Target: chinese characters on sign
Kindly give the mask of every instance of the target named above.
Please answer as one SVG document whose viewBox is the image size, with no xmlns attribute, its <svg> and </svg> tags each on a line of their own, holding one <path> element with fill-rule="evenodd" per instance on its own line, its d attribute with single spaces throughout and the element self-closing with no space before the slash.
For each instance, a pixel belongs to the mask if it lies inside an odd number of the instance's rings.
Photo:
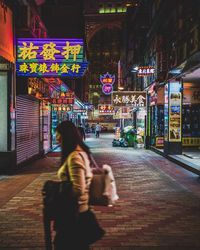
<svg viewBox="0 0 200 250">
<path fill-rule="evenodd" d="M 151 66 L 140 66 L 142 67 L 138 67 L 138 74 L 137 74 L 139 77 L 153 75 L 155 72 L 155 68 Z"/>
<path fill-rule="evenodd" d="M 52 106 L 52 107 L 54 111 L 66 111 L 67 112 L 72 111 L 72 109 L 70 105 L 60 104 L 59 105 L 55 104 Z"/>
<path fill-rule="evenodd" d="M 100 104 L 98 105 L 99 115 L 113 115 L 115 113 L 114 108 L 111 104 Z"/>
<path fill-rule="evenodd" d="M 168 118 L 169 114 L 168 105 L 169 105 L 168 100 L 169 102 L 168 98 L 169 92 L 169 84 L 167 83 L 164 87 L 164 140 L 167 141 L 168 141 L 168 137 L 169 125 L 169 116 Z"/>
<path fill-rule="evenodd" d="M 113 90 L 113 85 L 115 81 L 115 75 L 112 75 L 107 72 L 106 74 L 102 75 L 100 75 L 100 80 L 103 86 L 102 87 L 102 92 L 107 95 L 111 94 Z"/>
<path fill-rule="evenodd" d="M 80 113 L 87 113 L 86 109 L 73 109 L 73 112 Z"/>
<path fill-rule="evenodd" d="M 113 119 L 131 119 L 131 109 L 128 107 L 117 107 L 119 108 L 115 109 L 115 114 L 113 114 Z"/>
<path fill-rule="evenodd" d="M 102 92 L 107 95 L 111 94 L 113 90 L 113 86 L 111 85 L 103 85 L 102 88 Z"/>
<path fill-rule="evenodd" d="M 112 102 L 114 106 L 128 106 L 141 107 L 145 107 L 146 105 L 146 92 L 140 91 L 125 91 L 121 92 L 117 91 L 112 93 Z"/>
<path fill-rule="evenodd" d="M 69 76 L 69 77 L 73 76 L 78 77 L 83 75 L 87 67 L 87 63 L 83 59 L 83 39 L 41 39 L 18 39 L 17 48 L 17 71 L 18 75 L 27 76 Z"/>
<path fill-rule="evenodd" d="M 49 99 L 49 101 L 53 104 L 74 104 L 74 99 L 68 99 L 56 98 L 52 98 L 54 99 Z"/>
<path fill-rule="evenodd" d="M 75 97 L 74 92 L 63 92 L 53 91 L 51 95 L 51 99 L 50 97 L 49 102 L 51 102 L 53 104 L 74 104 L 74 99 Z"/>
</svg>

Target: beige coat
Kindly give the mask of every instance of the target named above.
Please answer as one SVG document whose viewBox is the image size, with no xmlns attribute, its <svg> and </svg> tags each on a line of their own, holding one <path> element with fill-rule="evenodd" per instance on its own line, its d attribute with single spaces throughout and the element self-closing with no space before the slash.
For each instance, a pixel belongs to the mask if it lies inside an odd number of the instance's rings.
<svg viewBox="0 0 200 250">
<path fill-rule="evenodd" d="M 71 153 L 66 160 L 63 165 L 59 169 L 57 174 L 59 179 L 63 181 L 67 180 L 67 172 L 69 172 L 70 180 L 72 181 L 73 185 L 73 189 L 76 195 L 78 196 L 79 212 L 84 212 L 88 210 L 89 206 L 88 204 L 89 200 L 89 189 L 91 181 L 93 175 L 90 166 L 90 160 L 89 160 L 86 152 L 82 150 L 78 145 L 76 149 L 76 150 Z"/>
</svg>

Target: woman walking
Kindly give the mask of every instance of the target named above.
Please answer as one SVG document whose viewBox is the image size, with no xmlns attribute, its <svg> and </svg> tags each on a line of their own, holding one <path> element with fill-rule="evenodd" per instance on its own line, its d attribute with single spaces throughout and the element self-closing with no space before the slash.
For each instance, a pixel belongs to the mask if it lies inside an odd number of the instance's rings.
<svg viewBox="0 0 200 250">
<path fill-rule="evenodd" d="M 62 181 L 70 180 L 72 182 L 72 186 L 74 194 L 77 198 L 78 204 L 78 219 L 72 223 L 68 223 L 66 220 L 66 225 L 60 228 L 58 227 L 56 230 L 56 234 L 54 244 L 56 250 L 85 250 L 89 249 L 90 240 L 89 242 L 87 233 L 88 227 L 87 223 L 88 217 L 90 221 L 92 213 L 89 208 L 89 189 L 91 181 L 93 175 L 90 166 L 90 153 L 89 149 L 85 144 L 82 139 L 78 130 L 72 122 L 68 121 L 64 121 L 57 126 L 56 133 L 56 137 L 58 141 L 61 145 L 62 150 L 61 157 L 61 166 L 58 171 L 58 178 Z M 105 231 L 99 227 L 97 232 L 102 235 L 96 235 L 97 239 L 100 239 L 104 235 Z"/>
</svg>

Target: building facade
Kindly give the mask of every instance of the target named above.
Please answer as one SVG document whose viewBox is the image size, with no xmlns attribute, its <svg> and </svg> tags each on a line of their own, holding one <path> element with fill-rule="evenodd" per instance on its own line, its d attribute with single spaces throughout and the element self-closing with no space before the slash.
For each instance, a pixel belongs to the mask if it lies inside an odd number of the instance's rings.
<svg viewBox="0 0 200 250">
<path fill-rule="evenodd" d="M 86 36 L 87 46 L 87 54 L 89 62 L 90 62 L 88 71 L 86 75 L 85 83 L 87 87 L 86 92 L 86 99 L 91 103 L 97 108 L 97 104 L 107 103 L 111 103 L 110 96 L 105 95 L 102 91 L 102 86 L 100 82 L 100 75 L 108 73 L 116 75 L 116 82 L 113 87 L 117 89 L 118 62 L 120 58 L 122 41 L 122 23 L 126 12 L 129 5 L 132 5 L 131 1 L 120 0 L 118 1 L 85 1 L 84 7 L 85 25 Z"/>
<path fill-rule="evenodd" d="M 146 90 L 148 95 L 148 116 L 146 132 L 148 146 L 163 148 L 166 154 L 181 154 L 184 147 L 196 148 L 200 146 L 200 127 L 199 114 L 200 110 L 199 93 L 200 84 L 199 65 L 200 38 L 199 27 L 199 1 L 168 1 L 164 0 L 148 1 L 143 0 L 138 2 L 138 9 L 136 13 L 131 13 L 128 20 L 134 20 L 132 31 L 127 30 L 128 36 L 127 43 L 133 46 L 132 52 L 129 58 L 125 58 L 124 63 L 125 67 L 124 72 L 125 77 L 132 73 L 130 78 L 127 82 L 127 88 L 141 90 Z M 154 67 L 154 74 L 138 74 L 138 67 L 150 67 Z M 143 25 L 139 25 L 144 19 L 149 20 Z M 129 46 L 124 48 L 129 51 Z M 137 36 L 138 32 L 141 36 Z"/>
<path fill-rule="evenodd" d="M 0 172 L 6 172 L 7 168 L 11 169 L 14 167 L 15 161 L 16 150 L 15 145 L 15 64 L 14 41 L 14 28 L 13 30 L 14 22 L 13 11 L 4 1 L 0 1 L 0 56 Z"/>
</svg>

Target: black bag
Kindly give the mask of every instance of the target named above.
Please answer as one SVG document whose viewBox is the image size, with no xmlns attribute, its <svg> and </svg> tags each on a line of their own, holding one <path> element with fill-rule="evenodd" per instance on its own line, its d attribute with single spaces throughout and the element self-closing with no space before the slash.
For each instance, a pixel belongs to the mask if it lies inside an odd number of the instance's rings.
<svg viewBox="0 0 200 250">
<path fill-rule="evenodd" d="M 73 224 L 77 220 L 78 216 L 78 203 L 77 199 L 74 195 L 72 187 L 72 183 L 68 181 L 60 181 L 62 182 L 49 180 L 44 183 L 42 190 L 43 200 L 43 218 L 45 237 L 45 250 L 52 250 L 53 248 L 52 244 L 51 229 L 51 222 L 54 221 L 54 230 L 57 231 L 57 229 L 63 229 Z"/>
<path fill-rule="evenodd" d="M 68 181 L 57 181 L 49 180 L 44 183 L 44 185 L 42 191 L 43 198 L 44 212 L 48 217 L 49 219 L 59 223 L 60 221 L 63 223 L 67 220 L 72 220 L 76 218 L 78 214 L 78 203 L 77 199 L 74 195 L 72 187 L 72 183 Z"/>
<path fill-rule="evenodd" d="M 94 213 L 89 209 L 88 211 L 84 212 L 79 214 L 78 225 L 79 234 L 80 240 L 84 244 L 88 244 L 88 245 L 92 244 L 97 241 L 101 239 L 105 234 L 106 233 L 104 229 L 100 226 Z"/>
</svg>

